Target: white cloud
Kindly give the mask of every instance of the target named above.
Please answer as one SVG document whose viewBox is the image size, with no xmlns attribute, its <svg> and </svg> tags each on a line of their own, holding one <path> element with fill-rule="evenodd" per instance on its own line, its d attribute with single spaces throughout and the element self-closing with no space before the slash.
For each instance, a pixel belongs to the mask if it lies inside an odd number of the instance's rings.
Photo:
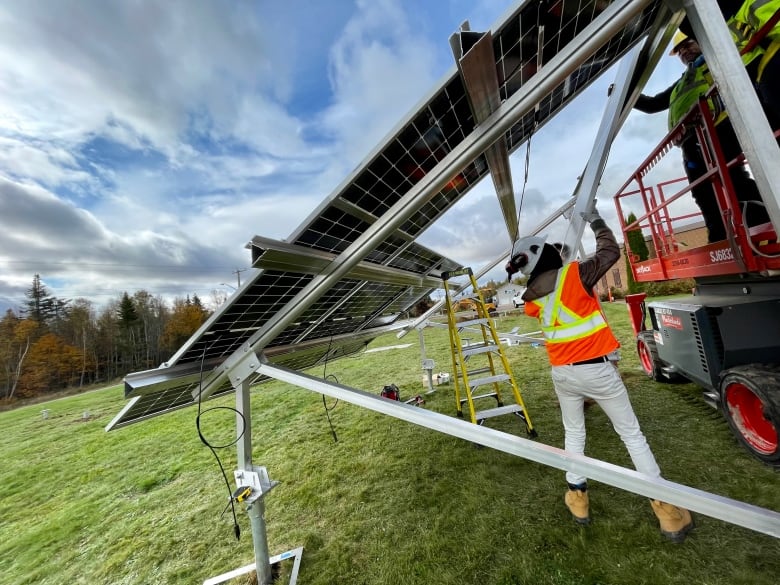
<svg viewBox="0 0 780 585">
<path fill-rule="evenodd" d="M 231 270 L 248 267 L 249 253 L 243 246 L 254 234 L 283 239 L 290 234 L 453 66 L 447 37 L 467 18 L 475 30 L 487 30 L 507 6 L 503 0 L 415 2 L 411 0 L 334 0 L 301 8 L 300 3 L 252 2 L 227 3 L 211 0 L 39 2 L 9 0 L 0 4 L 0 215 L 9 227 L 0 234 L 0 297 L 17 298 L 37 271 L 76 296 L 89 296 L 145 288 L 173 294 L 232 281 Z M 600 117 L 601 95 L 575 123 L 555 120 L 534 137 L 521 228 L 531 228 L 570 196 L 589 153 Z M 476 267 L 509 246 L 509 242 L 490 179 L 480 184 L 423 236 L 423 244 Z M 648 141 L 664 135 L 664 115 L 629 118 L 614 176 L 612 159 L 603 183 L 619 184 L 631 169 L 619 165 L 627 154 L 639 162 Z M 524 146 L 511 158 L 516 190 L 522 189 Z M 679 74 L 679 63 L 669 62 L 670 82 Z"/>
<path fill-rule="evenodd" d="M 9 175 L 22 178 L 34 177 L 44 185 L 55 186 L 67 183 L 91 183 L 94 179 L 90 174 L 80 169 L 74 156 L 69 150 L 53 143 L 40 142 L 36 143 L 30 143 L 11 137 L 0 136 L 0 166 Z"/>
<path fill-rule="evenodd" d="M 329 76 L 333 92 L 333 102 L 322 115 L 321 123 L 326 132 L 343 146 L 345 159 L 344 169 L 349 170 L 369 152 L 429 90 L 436 78 L 433 48 L 429 40 L 414 34 L 405 15 L 394 1 L 386 0 L 368 1 L 358 0 L 357 5 L 358 11 L 346 25 L 342 36 L 332 48 L 330 54 Z"/>
</svg>

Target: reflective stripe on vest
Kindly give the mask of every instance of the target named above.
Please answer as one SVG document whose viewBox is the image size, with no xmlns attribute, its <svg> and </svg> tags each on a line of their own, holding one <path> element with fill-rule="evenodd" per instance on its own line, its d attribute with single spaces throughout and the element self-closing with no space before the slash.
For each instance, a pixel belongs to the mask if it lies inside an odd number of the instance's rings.
<svg viewBox="0 0 780 585">
<path fill-rule="evenodd" d="M 771 44 L 765 53 L 759 65 L 757 72 L 757 81 L 762 81 L 764 70 L 766 66 L 780 49 L 780 40 L 774 40 Z"/>
<path fill-rule="evenodd" d="M 763 25 L 767 23 L 780 8 L 780 0 L 748 0 L 742 4 L 739 10 L 732 19 L 742 28 L 744 34 L 749 37 L 756 33 Z M 772 40 L 776 40 L 780 39 L 780 23 L 778 23 L 768 32 L 765 38 Z"/>
<path fill-rule="evenodd" d="M 585 289 L 580 276 L 579 263 L 575 261 L 560 269 L 556 275 L 556 289 L 544 297 L 526 302 L 526 315 L 539 319 L 545 335 L 547 352 L 550 363 L 554 366 L 570 364 L 606 355 L 619 347 L 619 343 L 606 323 L 599 304 L 591 291 Z"/>
<path fill-rule="evenodd" d="M 540 309 L 540 322 L 544 336 L 548 344 L 563 343 L 585 338 L 602 329 L 606 328 L 607 324 L 600 311 L 596 311 L 584 317 L 577 314 L 562 303 L 561 298 L 566 277 L 572 264 L 568 264 L 558 272 L 555 288 L 552 293 L 533 301 Z"/>
<path fill-rule="evenodd" d="M 727 23 L 733 40 L 739 52 L 742 53 L 743 49 L 748 45 L 755 31 L 747 25 L 739 21 L 733 16 Z M 755 59 L 760 57 L 764 52 L 763 48 L 758 44 L 749 52 L 740 55 L 743 64 L 747 66 Z"/>
</svg>

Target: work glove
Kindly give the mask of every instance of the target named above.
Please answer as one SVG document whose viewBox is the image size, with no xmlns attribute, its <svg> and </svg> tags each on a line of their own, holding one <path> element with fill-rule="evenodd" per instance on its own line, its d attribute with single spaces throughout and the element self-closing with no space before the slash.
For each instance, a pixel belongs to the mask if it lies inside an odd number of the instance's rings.
<svg viewBox="0 0 780 585">
<path fill-rule="evenodd" d="M 512 257 L 506 265 L 505 268 L 508 278 L 508 282 L 510 282 L 513 275 L 520 272 L 521 268 L 527 264 L 528 260 L 527 255 L 523 253 L 521 253 Z"/>
<path fill-rule="evenodd" d="M 605 222 L 599 213 L 596 207 L 596 203 L 595 199 L 589 209 L 589 210 L 581 213 L 582 219 L 589 224 L 594 233 L 596 233 L 600 230 L 607 227 Z"/>
<path fill-rule="evenodd" d="M 581 212 L 581 216 L 588 224 L 592 224 L 594 221 L 602 219 L 596 207 L 595 200 L 588 211 Z"/>
</svg>

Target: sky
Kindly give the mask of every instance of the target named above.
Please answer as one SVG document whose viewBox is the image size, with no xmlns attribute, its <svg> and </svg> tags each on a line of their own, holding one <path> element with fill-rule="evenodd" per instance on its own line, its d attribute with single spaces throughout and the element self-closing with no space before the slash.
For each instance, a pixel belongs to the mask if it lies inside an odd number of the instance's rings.
<svg viewBox="0 0 780 585">
<path fill-rule="evenodd" d="M 166 299 L 196 294 L 205 301 L 230 293 L 253 273 L 246 244 L 256 235 L 279 239 L 287 238 L 414 106 L 455 69 L 447 38 L 467 19 L 473 30 L 489 30 L 514 3 L 506 0 L 288 0 L 238 0 L 232 3 L 213 0 L 64 0 L 56 2 L 5 0 L 0 5 L 0 308 L 20 308 L 36 273 L 52 295 L 65 299 L 87 298 L 99 306 L 142 289 Z M 525 144 L 510 159 L 517 196 L 525 186 L 520 226 L 530 230 L 571 196 L 592 148 L 614 72 L 607 72 L 568 108 L 531 138 L 527 178 L 525 172 Z M 481 182 L 419 239 L 423 244 L 477 270 L 511 246 L 490 178 Z M 631 114 L 614 144 L 601 186 L 600 213 L 617 230 L 616 213 L 609 198 L 666 133 L 666 114 L 649 115 Z M 649 93 L 660 91 L 680 76 L 681 65 L 673 60 L 662 62 L 647 87 Z M 551 237 L 563 237 L 561 225 L 551 228 Z"/>
</svg>

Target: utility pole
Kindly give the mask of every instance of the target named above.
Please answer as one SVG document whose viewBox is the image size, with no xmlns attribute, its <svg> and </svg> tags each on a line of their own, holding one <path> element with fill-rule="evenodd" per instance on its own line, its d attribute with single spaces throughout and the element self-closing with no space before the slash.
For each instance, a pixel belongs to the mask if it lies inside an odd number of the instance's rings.
<svg viewBox="0 0 780 585">
<path fill-rule="evenodd" d="M 238 287 L 239 289 L 241 286 L 241 282 L 240 273 L 248 270 L 246 269 L 237 269 L 231 272 L 234 274 L 236 274 Z"/>
</svg>

